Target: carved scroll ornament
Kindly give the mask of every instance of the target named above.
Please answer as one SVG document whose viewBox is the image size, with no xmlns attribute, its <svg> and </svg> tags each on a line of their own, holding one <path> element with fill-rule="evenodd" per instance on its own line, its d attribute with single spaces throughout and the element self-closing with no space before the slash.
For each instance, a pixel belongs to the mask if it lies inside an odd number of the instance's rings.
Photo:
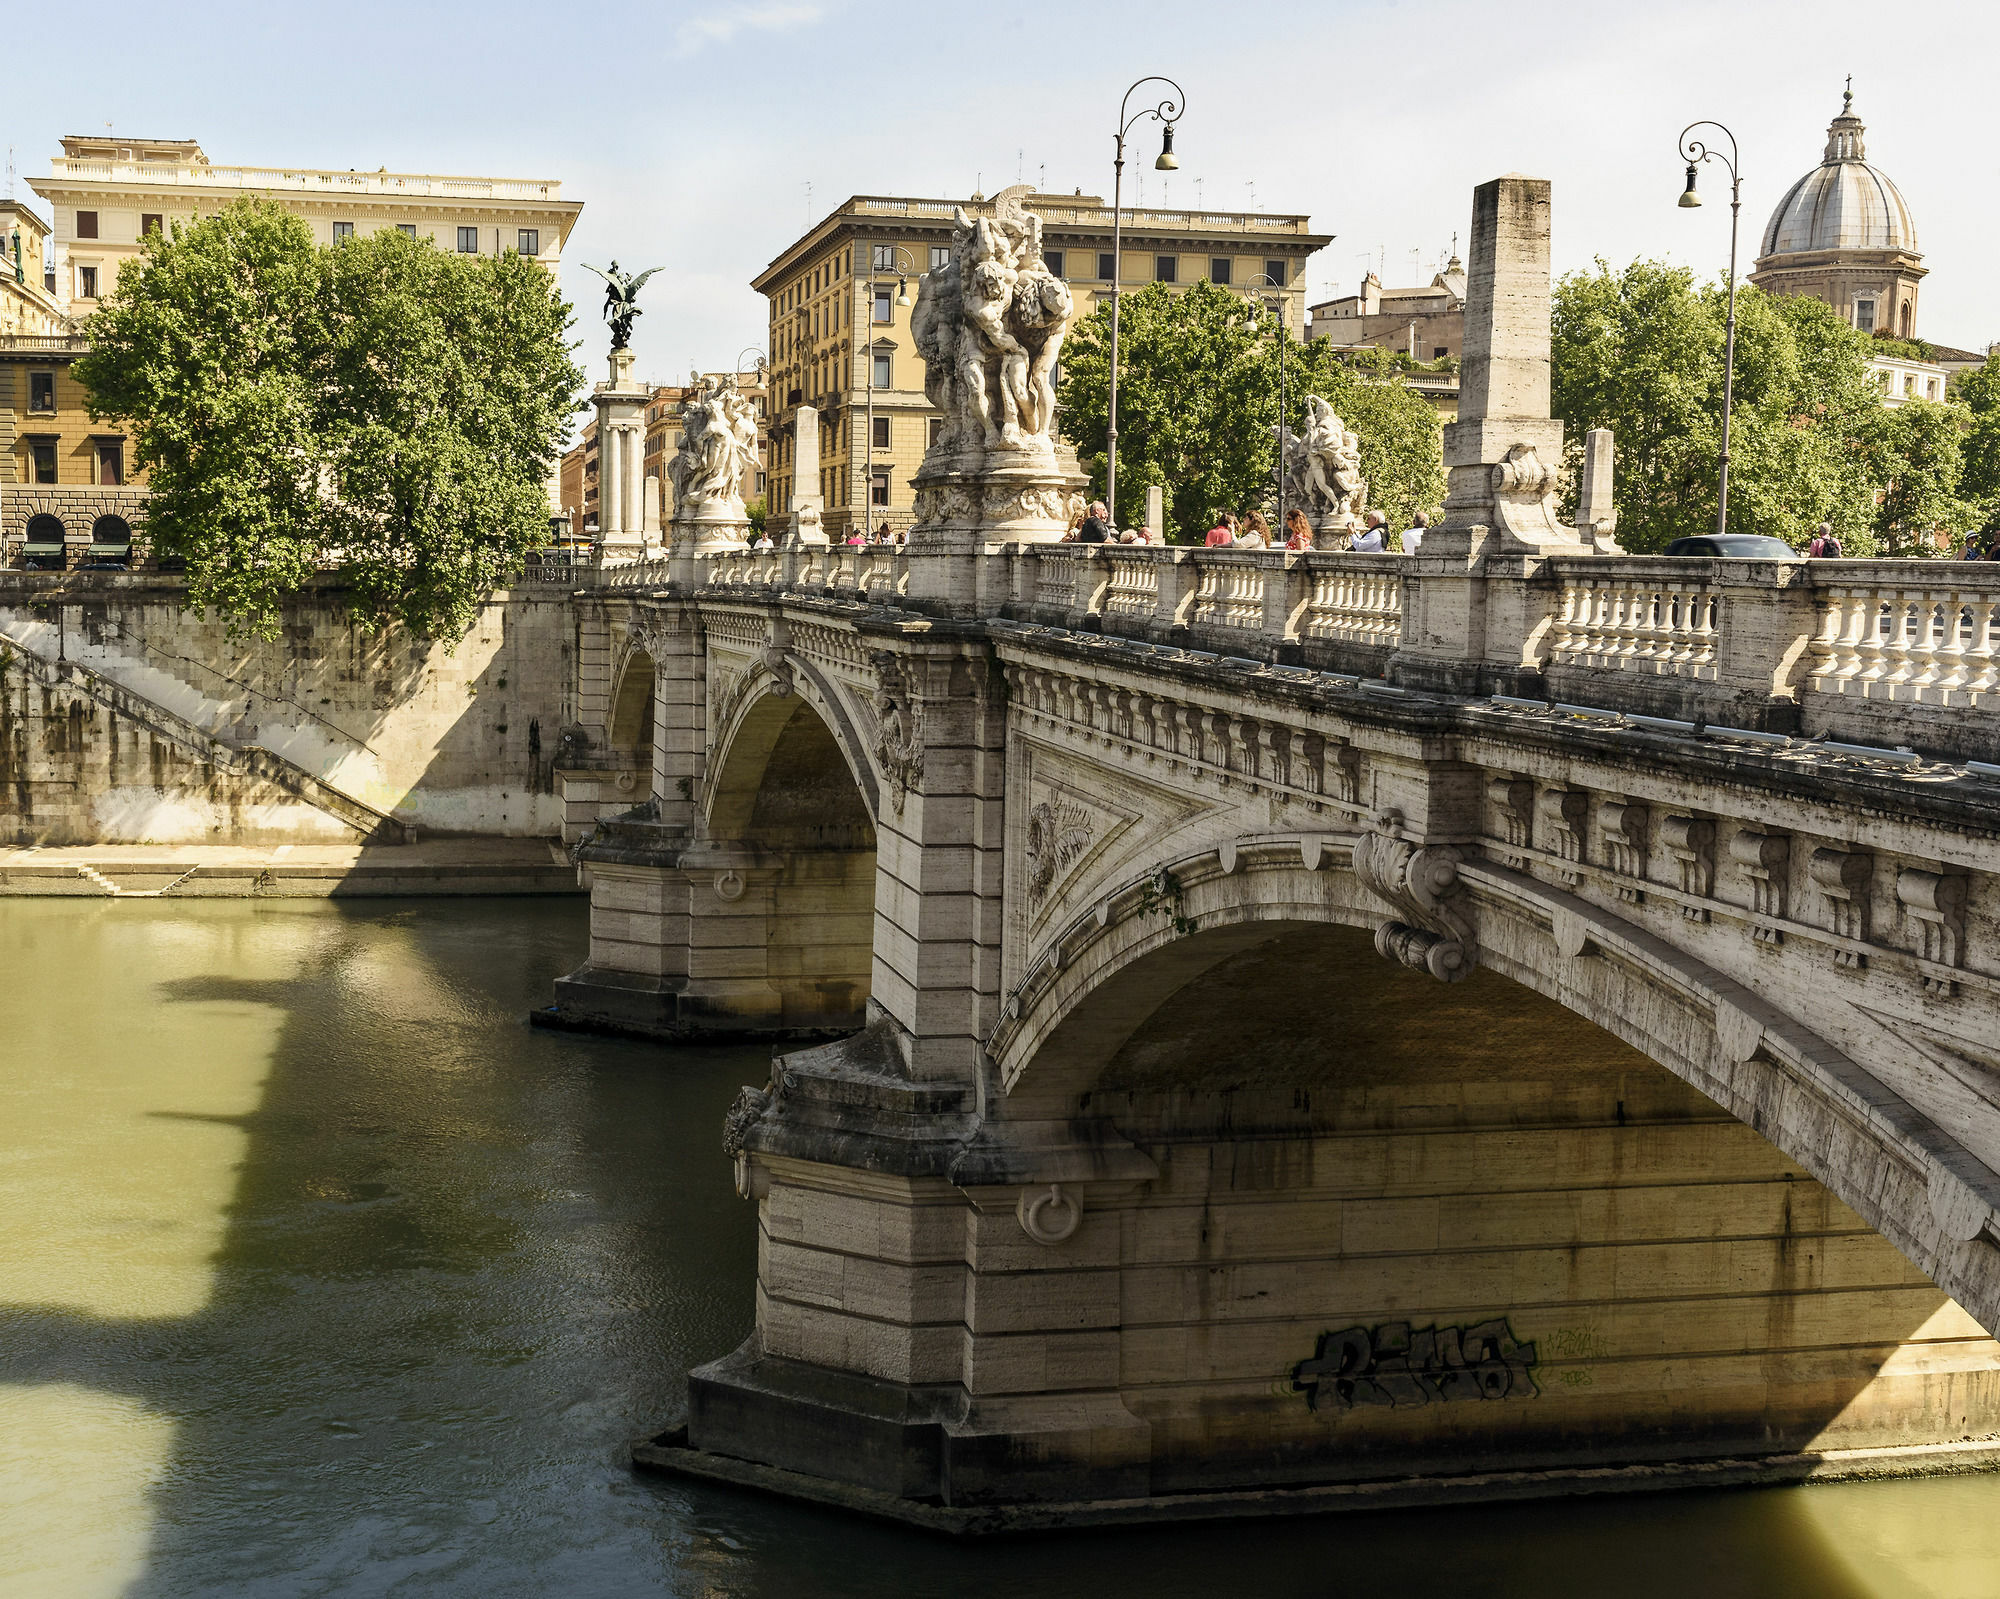
<svg viewBox="0 0 2000 1599">
<path fill-rule="evenodd" d="M 1378 926 L 1374 943 L 1379 954 L 1449 983 L 1469 976 L 1478 961 L 1471 926 L 1452 901 L 1463 891 L 1458 877 L 1459 851 L 1449 846 L 1419 846 L 1399 836 L 1403 821 L 1401 812 L 1389 809 L 1377 817 L 1371 830 L 1361 835 L 1353 847 L 1354 870 L 1365 887 L 1385 901 L 1399 914 Z"/>
<path fill-rule="evenodd" d="M 923 773 L 924 755 L 921 708 L 914 699 L 900 661 L 889 651 L 876 651 L 871 658 L 879 677 L 873 705 L 876 720 L 873 753 L 883 772 L 894 811 L 901 815 L 908 793 L 920 785 Z"/>
</svg>

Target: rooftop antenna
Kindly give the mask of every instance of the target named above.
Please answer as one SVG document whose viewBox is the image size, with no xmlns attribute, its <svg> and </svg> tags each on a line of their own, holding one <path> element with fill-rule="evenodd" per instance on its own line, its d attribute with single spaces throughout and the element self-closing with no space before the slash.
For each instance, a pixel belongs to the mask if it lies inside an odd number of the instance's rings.
<svg viewBox="0 0 2000 1599">
<path fill-rule="evenodd" d="M 1252 210 L 1257 209 L 1256 185 L 1254 180 L 1249 180 L 1246 185 L 1249 193 L 1250 206 Z"/>
<path fill-rule="evenodd" d="M 1412 281 L 1421 276 L 1421 260 L 1422 252 L 1420 247 L 1412 247 L 1408 252 L 1412 258 Z"/>
<path fill-rule="evenodd" d="M 6 170 L 7 186 L 7 199 L 11 202 L 15 197 L 15 168 L 14 147 L 10 145 L 8 149 Z"/>
<path fill-rule="evenodd" d="M 1199 178 L 1193 179 L 1196 196 L 1196 208 L 1199 212 L 1203 203 L 1202 194 L 1203 179 Z"/>
<path fill-rule="evenodd" d="M 1017 147 L 1017 185 L 1023 181 L 1024 163 L 1024 149 Z"/>
<path fill-rule="evenodd" d="M 1038 175 L 1037 192 L 1044 192 L 1046 188 L 1046 164 L 1044 163 L 1038 166 Z"/>
<path fill-rule="evenodd" d="M 809 180 L 804 183 L 804 200 L 805 212 L 804 225 L 809 231 L 812 221 L 811 213 L 812 207 L 812 185 Z"/>
</svg>

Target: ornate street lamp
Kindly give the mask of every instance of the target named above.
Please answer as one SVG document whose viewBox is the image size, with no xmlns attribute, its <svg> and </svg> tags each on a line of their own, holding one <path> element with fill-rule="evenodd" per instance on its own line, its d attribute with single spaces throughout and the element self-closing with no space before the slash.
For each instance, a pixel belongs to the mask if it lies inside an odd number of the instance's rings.
<svg viewBox="0 0 2000 1599">
<path fill-rule="evenodd" d="M 871 330 L 865 365 L 866 391 L 866 448 L 863 491 L 865 531 L 874 514 L 872 467 L 874 447 L 873 413 L 874 379 L 874 302 L 876 262 L 874 252 L 878 247 L 870 244 L 870 269 L 867 282 L 869 326 Z M 912 304 L 908 291 L 908 277 L 917 272 L 914 255 L 905 246 L 890 246 L 892 267 L 898 276 L 897 306 L 907 308 Z"/>
<path fill-rule="evenodd" d="M 1732 132 L 1720 123 L 1706 120 L 1689 125 L 1680 136 L 1679 151 L 1686 164 L 1686 187 L 1677 204 L 1683 208 L 1697 208 L 1703 203 L 1696 189 L 1697 165 L 1712 160 L 1722 163 L 1731 176 L 1731 231 L 1725 359 L 1725 385 L 1719 475 L 1718 537 L 1727 532 L 1727 501 L 1730 455 L 1731 417 L 1733 402 L 1733 358 L 1736 323 L 1736 292 L 1738 228 L 1740 214 L 1741 184 L 1737 161 L 1737 144 Z M 1714 128 L 1729 139 L 1731 148 L 1728 156 L 1689 135 L 1702 126 Z"/>
<path fill-rule="evenodd" d="M 1163 124 L 1162 147 L 1154 165 L 1157 170 L 1176 170 L 1179 165 L 1173 149 L 1174 128 L 1184 107 L 1184 92 L 1174 80 L 1154 74 L 1134 82 L 1121 101 L 1120 124 L 1115 136 L 1114 187 L 1114 266 L 1111 296 L 1111 339 L 1107 431 L 1107 508 L 1114 526 L 1117 520 L 1116 489 L 1117 451 L 1117 391 L 1119 360 L 1119 310 L 1122 273 L 1122 176 L 1125 154 L 1125 136 L 1134 123 L 1149 115 Z M 1127 116 L 1130 95 L 1147 83 L 1164 83 L 1173 93 L 1154 106 L 1143 107 Z"/>
</svg>

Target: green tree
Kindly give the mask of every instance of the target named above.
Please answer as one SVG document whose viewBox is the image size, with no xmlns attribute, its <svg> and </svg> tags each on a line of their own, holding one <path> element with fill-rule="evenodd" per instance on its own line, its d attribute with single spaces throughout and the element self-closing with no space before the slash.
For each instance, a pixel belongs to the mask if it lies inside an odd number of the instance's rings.
<svg viewBox="0 0 2000 1599">
<path fill-rule="evenodd" d="M 1616 272 L 1600 259 L 1594 270 L 1568 275 L 1556 287 L 1552 332 L 1552 404 L 1575 450 L 1588 428 L 1609 427 L 1616 437 L 1619 540 L 1634 551 L 1656 551 L 1672 539 L 1704 531 L 1715 524 L 1727 297 L 1721 286 L 1698 288 L 1687 270 L 1642 260 Z M 1801 545 L 1821 519 L 1832 521 L 1852 554 L 1873 553 L 1877 480 L 1870 463 L 1883 408 L 1865 367 L 1870 344 L 1823 303 L 1806 297 L 1771 297 L 1746 284 L 1739 288 L 1729 525 L 1733 531 L 1769 534 Z"/>
<path fill-rule="evenodd" d="M 559 452 L 582 379 L 563 340 L 570 313 L 544 269 L 511 253 L 495 258 L 455 255 L 390 230 L 325 249 L 274 203 L 244 199 L 218 215 L 147 238 L 142 264 L 127 269 L 91 324 L 94 352 L 76 365 L 95 416 L 124 418 L 151 483 L 146 528 L 157 550 L 186 559 L 191 604 L 221 611 L 235 628 L 274 637 L 280 605 L 319 569 L 341 572 L 360 618 L 454 639 L 469 625 L 480 597 L 519 572 L 527 551 L 547 539 L 546 480 Z"/>
<path fill-rule="evenodd" d="M 2000 360 L 1989 358 L 1982 366 L 1960 374 L 1953 393 L 1964 409 L 1967 427 L 1963 444 L 1960 492 L 1974 508 L 1974 514 L 1982 518 L 1985 531 L 2000 532 Z"/>
<path fill-rule="evenodd" d="M 1875 442 L 1874 468 L 1884 485 L 1875 517 L 1875 530 L 1891 554 L 1948 554 L 1931 537 L 1936 530 L 1953 531 L 1974 519 L 1974 513 L 1960 497 L 1966 429 L 1964 408 L 1956 404 L 1912 400 L 1891 411 L 1885 408 Z"/>
<path fill-rule="evenodd" d="M 1324 395 L 1359 437 L 1371 502 L 1396 518 L 1441 504 L 1443 489 L 1439 423 L 1424 398 L 1400 383 L 1366 381 L 1334 358 L 1323 340 L 1301 346 L 1279 323 L 1235 295 L 1204 280 L 1179 293 L 1154 283 L 1120 299 L 1119 500 L 1113 519 L 1128 525 L 1142 519 L 1147 486 L 1161 486 L 1169 537 L 1199 541 L 1219 509 L 1275 508 L 1273 428 L 1277 420 L 1282 359 L 1290 422 L 1300 424 L 1305 393 Z M 1101 494 L 1105 479 L 1109 362 L 1109 306 L 1103 303 L 1072 327 L 1065 346 L 1059 389 L 1060 425 Z"/>
</svg>

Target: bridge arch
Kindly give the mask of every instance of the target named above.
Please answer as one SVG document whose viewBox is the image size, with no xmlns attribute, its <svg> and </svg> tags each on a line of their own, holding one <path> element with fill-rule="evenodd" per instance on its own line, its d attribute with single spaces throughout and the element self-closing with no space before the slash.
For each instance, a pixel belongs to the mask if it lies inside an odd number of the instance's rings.
<svg viewBox="0 0 2000 1599">
<path fill-rule="evenodd" d="M 619 666 L 607 730 L 612 751 L 641 767 L 651 766 L 654 740 L 656 665 L 653 657 L 643 646 L 635 645 L 626 652 Z"/>
<path fill-rule="evenodd" d="M 1826 1188 L 1943 1290 L 1993 1326 L 2000 1305 L 2000 1252 L 1958 1218 L 1978 1215 L 1989 1201 L 1980 1164 L 1801 1018 L 1789 1016 L 1729 976 L 1599 907 L 1522 875 L 1476 862 L 1465 867 L 1465 903 L 1475 923 L 1479 969 L 1616 1039 L 1743 1123 Z M 1453 990 L 1377 956 L 1366 938 L 1392 915 L 1349 870 L 1356 835 L 1249 837 L 1092 892 L 1094 901 L 1050 938 L 1008 993 L 988 1044 L 1014 1118 L 1067 1118 L 1089 1112 L 1106 1072 L 1167 1000 L 1245 953 L 1318 929 L 1349 928 L 1369 958 L 1354 970 L 1403 985 L 1412 1005 L 1449 1009 Z"/>
<path fill-rule="evenodd" d="M 861 1025 L 870 991 L 876 891 L 876 839 L 872 773 L 854 751 L 850 729 L 825 685 L 781 666 L 760 666 L 722 711 L 702 796 L 697 842 L 684 858 L 701 878 L 711 866 L 713 902 L 696 887 L 704 912 L 701 935 L 745 980 L 733 1003 L 737 1018 L 793 1032 L 845 1032 Z"/>
</svg>

